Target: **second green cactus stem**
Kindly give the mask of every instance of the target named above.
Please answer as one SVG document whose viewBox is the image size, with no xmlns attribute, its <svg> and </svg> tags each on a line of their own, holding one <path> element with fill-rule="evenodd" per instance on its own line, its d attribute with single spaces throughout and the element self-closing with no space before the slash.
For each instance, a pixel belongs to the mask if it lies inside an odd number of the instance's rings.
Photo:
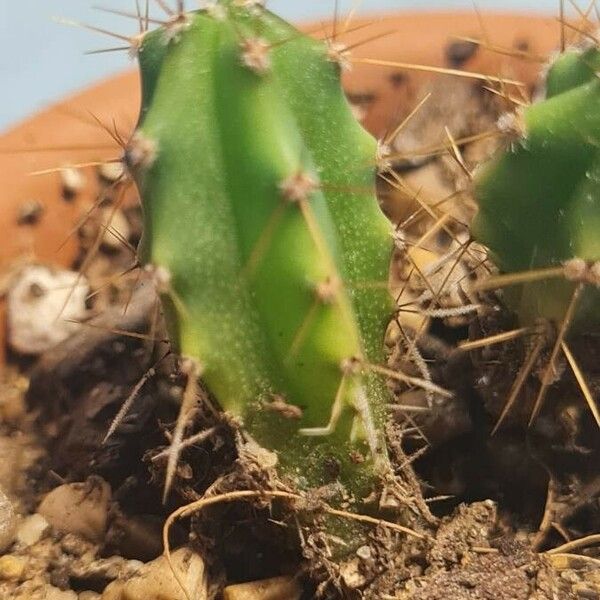
<svg viewBox="0 0 600 600">
<path fill-rule="evenodd" d="M 281 476 L 305 491 L 338 481 L 349 500 L 357 505 L 376 488 L 388 465 L 383 430 L 387 386 L 373 366 L 383 363 L 383 338 L 393 306 L 386 287 L 392 242 L 390 225 L 380 211 L 374 192 L 376 143 L 355 121 L 340 86 L 340 66 L 335 48 L 305 36 L 264 9 L 225 1 L 213 9 L 190 13 L 145 36 L 138 51 L 144 91 L 140 121 L 126 156 L 143 198 L 144 231 L 140 257 L 161 279 L 172 339 L 179 352 L 201 364 L 203 379 L 224 410 L 240 418 L 246 431 L 263 447 L 276 453 Z"/>
<path fill-rule="evenodd" d="M 569 49 L 554 60 L 547 72 L 544 97 L 522 111 L 514 120 L 517 137 L 508 149 L 481 170 L 476 179 L 476 193 L 479 209 L 473 228 L 475 238 L 487 246 L 500 269 L 508 273 L 571 265 L 570 273 L 587 285 L 578 301 L 572 325 L 575 329 L 600 324 L 600 267 L 600 109 L 599 50 L 595 46 Z M 507 300 L 523 324 L 531 324 L 541 318 L 558 324 L 564 318 L 576 285 L 567 269 L 564 276 L 521 284 L 506 291 Z"/>
</svg>

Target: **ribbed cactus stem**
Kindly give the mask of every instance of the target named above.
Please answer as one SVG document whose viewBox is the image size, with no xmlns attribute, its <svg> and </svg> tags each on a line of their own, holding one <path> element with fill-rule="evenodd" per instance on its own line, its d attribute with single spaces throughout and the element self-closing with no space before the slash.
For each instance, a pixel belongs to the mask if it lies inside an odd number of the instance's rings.
<svg viewBox="0 0 600 600">
<path fill-rule="evenodd" d="M 307 37 L 265 10 L 231 1 L 179 17 L 175 33 L 167 26 L 146 35 L 139 51 L 143 92 L 141 118 L 126 155 L 143 200 L 144 232 L 139 255 L 159 279 L 173 343 L 181 354 L 201 364 L 203 380 L 224 410 L 238 417 L 251 437 L 278 456 L 279 474 L 299 489 L 313 489 L 336 481 L 355 508 L 376 489 L 388 469 L 383 426 L 387 390 L 380 374 L 370 367 L 383 362 L 383 337 L 393 308 L 386 287 L 392 243 L 391 229 L 379 208 L 374 194 L 376 143 L 355 121 L 340 84 L 340 68 L 326 44 Z"/>
<path fill-rule="evenodd" d="M 480 209 L 473 227 L 474 237 L 489 248 L 496 263 L 506 274 L 557 267 L 554 276 L 516 285 L 506 291 L 506 299 L 524 325 L 540 319 L 560 323 L 565 317 L 576 287 L 582 282 L 586 287 L 578 297 L 571 328 L 589 327 L 600 322 L 600 280 L 593 274 L 599 271 L 600 249 L 600 83 L 596 72 L 600 64 L 600 53 L 596 47 L 588 45 L 583 48 L 572 48 L 557 56 L 547 71 L 543 98 L 518 113 L 511 121 L 518 125 L 512 128 L 517 135 L 508 149 L 480 170 L 476 182 L 476 195 Z"/>
</svg>

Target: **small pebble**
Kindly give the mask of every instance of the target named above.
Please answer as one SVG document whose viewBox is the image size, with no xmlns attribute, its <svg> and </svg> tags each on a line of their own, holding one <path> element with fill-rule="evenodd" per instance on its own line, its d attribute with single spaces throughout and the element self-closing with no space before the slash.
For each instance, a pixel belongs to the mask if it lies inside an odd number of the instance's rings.
<svg viewBox="0 0 600 600">
<path fill-rule="evenodd" d="M 4 551 L 13 543 L 16 530 L 17 521 L 15 511 L 12 503 L 2 490 L 0 488 L 0 552 Z"/>
<path fill-rule="evenodd" d="M 101 597 L 102 600 L 187 600 L 186 596 L 173 574 L 166 558 L 162 556 L 157 559 L 143 565 L 137 574 L 129 577 L 125 580 L 118 580 L 108 586 Z M 207 586 L 204 562 L 202 558 L 190 549 L 182 548 L 172 553 L 172 562 L 174 567 L 180 574 L 190 598 L 194 600 L 207 600 Z"/>
<path fill-rule="evenodd" d="M 111 499 L 111 490 L 109 484 L 98 477 L 91 477 L 84 483 L 74 483 L 61 485 L 50 492 L 45 496 L 38 508 L 38 513 L 44 516 L 50 525 L 55 529 L 64 533 L 70 533 L 81 536 L 90 541 L 98 543 L 103 540 L 107 527 L 108 515 Z"/>
<path fill-rule="evenodd" d="M 1 556 L 0 559 L 0 579 L 14 581 L 21 579 L 27 564 L 27 558 L 8 554 Z"/>
<path fill-rule="evenodd" d="M 67 554 L 78 557 L 82 557 L 87 553 L 93 553 L 95 546 L 93 543 L 84 539 L 77 534 L 71 533 L 66 533 L 60 542 L 61 549 Z"/>
<path fill-rule="evenodd" d="M 340 575 L 346 586 L 350 589 L 356 590 L 361 588 L 366 584 L 367 580 L 361 568 L 361 562 L 359 558 L 354 558 L 344 562 L 340 566 Z"/>
<path fill-rule="evenodd" d="M 7 298 L 8 326 L 8 341 L 12 348 L 18 352 L 30 355 L 43 353 L 66 339 L 81 326 L 74 322 L 83 319 L 86 314 L 86 298 L 89 291 L 89 287 L 84 277 L 72 271 L 56 270 L 40 265 L 31 265 L 22 270 L 9 290 Z"/>
<path fill-rule="evenodd" d="M 290 577 L 278 577 L 265 580 L 229 586 L 223 591 L 223 600 L 298 600 L 302 594 L 302 588 L 296 580 Z"/>
<path fill-rule="evenodd" d="M 30 546 L 35 544 L 40 541 L 49 528 L 49 522 L 41 515 L 37 513 L 24 518 L 20 523 L 17 529 L 15 539 L 23 546 Z"/>
</svg>

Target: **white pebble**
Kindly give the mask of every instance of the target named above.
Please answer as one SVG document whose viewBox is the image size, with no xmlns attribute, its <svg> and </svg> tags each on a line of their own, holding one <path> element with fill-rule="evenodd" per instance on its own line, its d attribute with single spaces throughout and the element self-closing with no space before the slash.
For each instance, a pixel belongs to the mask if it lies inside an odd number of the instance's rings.
<svg viewBox="0 0 600 600">
<path fill-rule="evenodd" d="M 83 319 L 86 314 L 85 301 L 89 291 L 89 286 L 85 278 L 74 272 L 62 270 L 54 270 L 45 266 L 33 265 L 25 268 L 19 274 L 8 292 L 7 302 L 8 316 L 8 341 L 13 349 L 24 354 L 40 354 L 55 346 L 69 337 L 81 326 L 74 321 Z"/>
<path fill-rule="evenodd" d="M 49 528 L 49 524 L 45 518 L 41 515 L 37 513 L 24 518 L 19 525 L 17 529 L 15 539 L 23 546 L 31 546 L 39 542 Z"/>
</svg>

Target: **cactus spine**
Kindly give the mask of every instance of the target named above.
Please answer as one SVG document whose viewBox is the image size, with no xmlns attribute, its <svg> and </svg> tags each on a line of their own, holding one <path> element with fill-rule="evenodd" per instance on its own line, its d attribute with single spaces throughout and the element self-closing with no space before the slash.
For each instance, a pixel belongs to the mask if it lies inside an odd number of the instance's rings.
<svg viewBox="0 0 600 600">
<path fill-rule="evenodd" d="M 143 96 L 140 120 L 125 157 L 138 185 L 143 203 L 145 230 L 139 254 L 160 283 L 173 341 L 179 352 L 201 364 L 204 381 L 225 410 L 241 419 L 247 432 L 262 446 L 277 453 L 280 474 L 300 489 L 311 489 L 339 480 L 356 503 L 373 491 L 387 464 L 382 422 L 387 387 L 372 367 L 383 360 L 383 338 L 392 307 L 386 286 L 392 241 L 389 225 L 379 209 L 374 194 L 375 142 L 355 121 L 341 89 L 339 55 L 328 45 L 308 38 L 255 3 L 225 1 L 209 9 L 178 16 L 166 26 L 145 35 L 139 49 Z"/>
<path fill-rule="evenodd" d="M 489 248 L 499 268 L 506 273 L 557 267 L 557 276 L 524 283 L 507 290 L 507 300 L 523 324 L 530 324 L 540 318 L 557 323 L 565 318 L 576 288 L 583 285 L 573 312 L 572 328 L 589 327 L 600 322 L 600 188 L 600 82 L 597 75 L 600 59 L 598 47 L 571 48 L 558 56 L 546 73 L 544 98 L 518 113 L 513 122 L 519 138 L 508 149 L 480 171 L 476 183 L 476 195 L 480 208 L 473 227 L 474 236 Z"/>
</svg>

